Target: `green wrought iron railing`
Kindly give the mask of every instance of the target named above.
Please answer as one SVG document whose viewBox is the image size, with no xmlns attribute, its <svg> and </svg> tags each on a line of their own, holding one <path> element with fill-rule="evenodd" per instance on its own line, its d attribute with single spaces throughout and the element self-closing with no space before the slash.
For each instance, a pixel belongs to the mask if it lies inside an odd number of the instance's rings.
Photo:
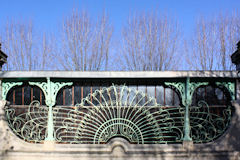
<svg viewBox="0 0 240 160">
<path fill-rule="evenodd" d="M 64 87 L 73 85 L 74 81 L 60 80 L 47 78 L 47 80 L 34 80 L 28 79 L 23 82 L 19 80 L 4 79 L 2 83 L 2 98 L 7 101 L 7 96 L 10 90 L 17 86 L 20 86 L 27 82 L 31 86 L 36 86 L 40 88 L 44 94 L 46 106 L 37 100 L 32 100 L 31 104 L 27 107 L 23 106 L 10 105 L 5 107 L 6 118 L 8 122 L 9 126 L 16 135 L 27 142 L 42 143 L 45 141 L 54 141 L 58 143 L 85 144 L 101 144 L 108 143 L 109 140 L 115 137 L 121 137 L 127 139 L 130 143 L 137 144 L 174 143 L 180 143 L 184 141 L 192 141 L 195 143 L 204 143 L 213 141 L 222 135 L 229 126 L 233 112 L 230 101 L 235 98 L 235 82 L 226 80 L 222 81 L 202 80 L 198 82 L 189 78 L 181 79 L 172 79 L 169 81 L 165 79 L 163 85 L 173 89 L 178 93 L 180 102 L 178 106 L 170 106 L 158 104 L 156 99 L 139 90 L 133 89 L 124 84 L 120 85 L 114 84 L 90 92 L 88 96 L 82 98 L 80 103 L 69 106 L 64 106 L 56 105 L 56 101 L 59 91 Z M 193 97 L 198 87 L 210 85 L 210 83 L 223 90 L 230 97 L 229 102 L 217 108 L 209 105 L 204 99 L 193 103 Z"/>
</svg>

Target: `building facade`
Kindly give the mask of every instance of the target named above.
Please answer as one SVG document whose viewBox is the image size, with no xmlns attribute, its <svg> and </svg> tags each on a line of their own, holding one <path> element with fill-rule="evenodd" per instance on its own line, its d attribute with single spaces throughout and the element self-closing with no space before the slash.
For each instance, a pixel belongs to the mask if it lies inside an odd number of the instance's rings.
<svg viewBox="0 0 240 160">
<path fill-rule="evenodd" d="M 11 71 L 0 73 L 1 79 L 0 132 L 0 142 L 1 159 L 99 159 L 210 159 L 239 159 L 240 141 L 240 128 L 239 77 L 237 71 L 164 71 L 156 72 L 152 71 L 144 72 L 87 72 L 65 71 Z"/>
</svg>

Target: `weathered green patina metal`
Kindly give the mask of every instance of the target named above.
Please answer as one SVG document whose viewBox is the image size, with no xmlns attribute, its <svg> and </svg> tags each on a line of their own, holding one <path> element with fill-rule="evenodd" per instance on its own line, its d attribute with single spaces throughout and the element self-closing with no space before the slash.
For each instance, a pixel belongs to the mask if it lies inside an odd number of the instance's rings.
<svg viewBox="0 0 240 160">
<path fill-rule="evenodd" d="M 216 82 L 216 85 L 220 86 L 224 86 L 229 92 L 232 100 L 235 100 L 235 83 L 233 82 Z"/>
<path fill-rule="evenodd" d="M 46 106 L 41 106 L 39 102 L 37 101 L 33 101 L 28 107 L 26 112 L 22 113 L 17 113 L 17 108 L 14 108 L 10 106 L 6 106 L 5 109 L 6 118 L 8 122 L 9 126 L 16 135 L 22 139 L 28 142 L 40 143 L 44 141 L 46 136 L 46 132 L 48 115 L 48 111 Z"/>
<path fill-rule="evenodd" d="M 55 133 L 58 142 L 75 143 L 83 143 L 98 144 L 107 143 L 110 139 L 118 136 L 126 138 L 131 143 L 141 144 L 162 143 L 174 143 L 182 141 L 183 134 L 181 125 L 183 121 L 183 109 L 180 107 L 175 107 L 167 108 L 163 106 L 159 106 L 156 102 L 156 99 L 148 96 L 145 93 L 131 89 L 125 86 L 119 86 L 113 85 L 109 87 L 97 90 L 92 94 L 82 100 L 80 104 L 76 105 L 74 109 L 59 107 L 54 107 L 54 120 L 56 129 Z"/>
<path fill-rule="evenodd" d="M 15 86 L 19 86 L 23 84 L 23 82 L 2 82 L 2 99 L 5 100 L 6 100 L 7 95 L 9 90 Z"/>
<path fill-rule="evenodd" d="M 57 94 L 62 87 L 67 86 L 71 86 L 74 82 L 51 81 L 49 77 L 46 81 L 33 81 L 29 80 L 29 84 L 37 86 L 44 92 L 47 107 L 42 105 L 37 101 L 32 102 L 24 113 L 17 113 L 16 108 L 9 106 L 5 107 L 6 118 L 10 127 L 16 135 L 28 142 L 40 143 L 44 141 L 55 141 L 59 143 L 83 143 L 98 144 L 107 143 L 111 138 L 118 137 L 125 137 L 130 143 L 139 144 L 166 143 L 179 143 L 183 141 L 192 141 L 196 143 L 203 143 L 213 141 L 224 133 L 230 122 L 232 112 L 229 104 L 221 112 L 221 114 L 212 113 L 208 104 L 204 101 L 199 101 L 194 107 L 192 104 L 192 97 L 197 88 L 203 85 L 208 85 L 208 82 L 190 81 L 190 78 L 181 79 L 175 82 L 165 82 L 165 85 L 175 87 L 180 94 L 179 97 L 182 101 L 182 106 L 162 106 L 157 103 L 156 99 L 138 90 L 133 89 L 123 85 L 113 85 L 109 87 L 96 90 L 81 100 L 81 103 L 74 106 L 55 106 Z M 6 95 L 12 87 L 23 84 L 23 82 L 9 82 L 2 82 L 3 95 L 3 99 L 6 99 Z M 219 86 L 223 86 L 227 88 L 233 100 L 235 93 L 235 84 L 232 82 L 215 82 Z"/>
<path fill-rule="evenodd" d="M 54 141 L 54 132 L 53 127 L 54 129 L 53 122 L 53 114 L 52 112 L 54 104 L 55 106 L 56 101 L 56 97 L 58 92 L 61 88 L 65 86 L 69 86 L 73 84 L 72 82 L 66 82 L 68 83 L 62 82 L 55 82 L 50 81 L 50 79 L 48 76 L 47 81 L 48 82 L 29 82 L 30 85 L 35 85 L 42 89 L 43 93 L 44 91 L 45 99 L 46 99 L 45 102 L 48 107 L 49 107 L 48 112 L 48 124 L 47 128 L 48 132 L 46 140 L 50 141 Z"/>
<path fill-rule="evenodd" d="M 199 101 L 197 105 L 195 106 L 191 106 L 190 109 L 190 114 L 189 119 L 190 117 L 191 132 L 191 136 L 194 142 L 197 143 L 204 143 L 213 141 L 217 138 L 223 134 L 229 125 L 231 118 L 232 111 L 231 110 L 231 106 L 229 105 L 228 104 L 222 112 L 223 115 L 221 116 L 215 113 L 212 113 L 208 104 L 204 101 Z"/>
<path fill-rule="evenodd" d="M 184 82 L 165 82 L 166 85 L 175 87 L 179 92 L 181 95 L 182 99 L 182 103 L 185 107 L 184 124 L 184 136 L 183 140 L 186 141 L 192 141 L 192 138 L 190 136 L 190 126 L 189 111 L 189 107 L 192 103 L 192 97 L 195 90 L 195 89 L 199 87 L 199 86 L 206 85 L 209 83 L 207 82 L 190 82 L 190 78 L 188 77 L 187 76 L 185 84 Z"/>
</svg>

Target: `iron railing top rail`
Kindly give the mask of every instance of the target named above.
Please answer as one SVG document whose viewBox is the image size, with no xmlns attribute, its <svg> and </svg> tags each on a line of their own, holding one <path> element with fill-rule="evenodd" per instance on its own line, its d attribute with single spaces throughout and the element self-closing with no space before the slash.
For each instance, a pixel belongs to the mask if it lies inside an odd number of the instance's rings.
<svg viewBox="0 0 240 160">
<path fill-rule="evenodd" d="M 238 71 L 1 71 L 0 74 L 0 78 L 4 79 L 5 78 L 44 78 L 48 77 L 53 78 L 177 78 L 190 77 L 195 78 L 193 77 L 212 78 L 214 77 L 219 78 L 238 78 L 239 76 Z"/>
</svg>

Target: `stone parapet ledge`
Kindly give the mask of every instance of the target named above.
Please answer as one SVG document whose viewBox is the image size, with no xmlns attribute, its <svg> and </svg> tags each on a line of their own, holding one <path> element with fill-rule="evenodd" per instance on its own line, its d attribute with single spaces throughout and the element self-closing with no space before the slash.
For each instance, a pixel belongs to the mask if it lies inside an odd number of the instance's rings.
<svg viewBox="0 0 240 160">
<path fill-rule="evenodd" d="M 96 79 L 103 78 L 183 78 L 187 77 L 194 78 L 238 78 L 238 71 L 0 71 L 0 78 L 4 79 L 11 78 L 44 78 L 48 77 L 53 78 L 64 78 L 68 79 L 75 78 L 98 78 Z"/>
</svg>

